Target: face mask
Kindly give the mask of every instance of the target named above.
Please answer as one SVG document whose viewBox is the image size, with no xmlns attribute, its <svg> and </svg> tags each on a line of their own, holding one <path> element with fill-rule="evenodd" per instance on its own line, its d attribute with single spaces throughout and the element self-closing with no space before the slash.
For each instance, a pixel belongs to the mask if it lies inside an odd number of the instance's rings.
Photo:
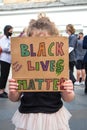
<svg viewBox="0 0 87 130">
<path fill-rule="evenodd" d="M 11 36 L 12 34 L 12 32 L 8 32 L 8 36 Z"/>
</svg>

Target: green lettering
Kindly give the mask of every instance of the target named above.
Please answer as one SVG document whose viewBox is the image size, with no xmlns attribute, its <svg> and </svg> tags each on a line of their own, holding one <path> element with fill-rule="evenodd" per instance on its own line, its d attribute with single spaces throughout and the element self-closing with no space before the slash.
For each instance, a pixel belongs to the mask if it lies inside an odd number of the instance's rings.
<svg viewBox="0 0 87 130">
<path fill-rule="evenodd" d="M 21 52 L 21 56 L 24 57 L 31 55 L 30 54 L 30 53 L 28 49 L 28 45 L 24 44 L 21 44 L 20 46 Z"/>
<path fill-rule="evenodd" d="M 40 67 L 39 62 L 35 62 L 36 70 L 37 71 L 39 71 Z"/>
<path fill-rule="evenodd" d="M 57 76 L 61 74 L 64 69 L 64 61 L 65 60 L 61 59 L 57 61 L 56 66 L 56 72 Z"/>
<path fill-rule="evenodd" d="M 49 56 L 54 56 L 54 54 L 52 52 L 52 47 L 54 46 L 54 42 L 53 42 L 49 45 L 48 52 Z"/>
<path fill-rule="evenodd" d="M 53 90 L 58 90 L 58 85 L 59 79 L 54 79 L 53 82 Z"/>
<path fill-rule="evenodd" d="M 50 63 L 50 71 L 53 72 L 54 72 L 55 68 L 55 60 L 51 60 Z"/>
<path fill-rule="evenodd" d="M 17 80 L 18 86 L 18 90 L 26 90 L 27 88 L 27 80 Z"/>
<path fill-rule="evenodd" d="M 36 82 L 38 82 L 38 90 L 41 90 L 42 88 L 42 82 L 44 82 L 44 79 L 35 79 Z"/>
</svg>

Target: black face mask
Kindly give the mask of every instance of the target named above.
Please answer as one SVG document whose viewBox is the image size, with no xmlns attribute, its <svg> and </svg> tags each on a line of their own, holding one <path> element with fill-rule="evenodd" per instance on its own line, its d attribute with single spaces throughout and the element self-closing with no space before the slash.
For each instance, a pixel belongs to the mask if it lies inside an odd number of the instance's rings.
<svg viewBox="0 0 87 130">
<path fill-rule="evenodd" d="M 12 32 L 8 32 L 8 36 L 11 36 L 12 34 Z"/>
</svg>

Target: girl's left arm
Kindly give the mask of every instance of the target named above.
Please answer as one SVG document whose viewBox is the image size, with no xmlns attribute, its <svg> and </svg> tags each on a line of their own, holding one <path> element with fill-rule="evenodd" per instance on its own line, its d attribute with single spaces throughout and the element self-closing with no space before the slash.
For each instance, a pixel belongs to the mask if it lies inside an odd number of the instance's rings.
<svg viewBox="0 0 87 130">
<path fill-rule="evenodd" d="M 64 90 L 65 91 L 61 92 L 62 98 L 64 101 L 68 102 L 72 101 L 75 97 L 74 88 L 73 84 L 71 80 L 66 80 L 68 81 L 65 81 L 63 85 L 64 86 Z"/>
</svg>

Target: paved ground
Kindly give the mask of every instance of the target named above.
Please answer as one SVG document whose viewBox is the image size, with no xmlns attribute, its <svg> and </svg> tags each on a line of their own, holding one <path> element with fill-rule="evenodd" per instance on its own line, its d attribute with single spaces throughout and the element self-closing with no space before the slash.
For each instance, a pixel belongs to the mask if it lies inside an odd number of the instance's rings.
<svg viewBox="0 0 87 130">
<path fill-rule="evenodd" d="M 72 118 L 70 120 L 70 126 L 71 130 L 87 130 L 87 95 L 84 94 L 84 86 L 75 86 L 75 90 L 76 96 L 74 101 L 70 103 L 64 103 L 64 104 L 67 108 L 72 114 Z M 14 130 L 14 127 L 11 122 L 11 119 L 19 104 L 20 103 L 14 103 L 10 101 L 8 100 L 10 99 L 1 99 L 0 97 L 0 130 Z M 8 88 L 5 89 L 8 91 Z"/>
<path fill-rule="evenodd" d="M 75 95 L 75 100 L 73 102 L 69 103 L 65 103 L 65 106 L 69 109 L 72 114 L 72 119 L 71 117 L 70 124 L 71 130 L 87 130 L 87 95 L 84 94 L 84 87 L 82 86 L 83 87 L 77 86 L 75 88 L 76 97 Z"/>
<path fill-rule="evenodd" d="M 87 95 L 84 94 L 84 87 L 78 87 L 80 86 L 76 87 L 75 86 L 75 90 L 76 96 L 74 101 L 70 103 L 64 103 L 65 105 L 69 110 L 72 114 L 72 118 L 70 120 L 70 124 L 71 130 L 87 130 Z M 14 103 L 10 101 L 8 100 L 10 99 L 1 99 L 0 97 L 0 130 L 14 130 L 14 127 L 11 122 L 11 119 L 19 104 L 20 103 Z"/>
</svg>

